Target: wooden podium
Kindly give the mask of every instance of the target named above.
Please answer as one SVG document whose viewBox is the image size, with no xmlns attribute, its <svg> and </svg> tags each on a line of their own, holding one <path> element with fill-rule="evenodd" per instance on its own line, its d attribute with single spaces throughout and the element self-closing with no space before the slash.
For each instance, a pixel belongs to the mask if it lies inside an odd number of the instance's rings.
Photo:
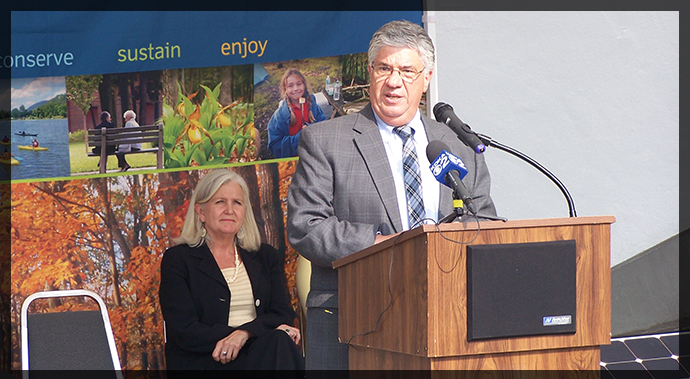
<svg viewBox="0 0 690 379">
<path fill-rule="evenodd" d="M 598 372 L 600 359 L 599 346 L 610 343 L 611 308 L 610 289 L 610 226 L 616 219 L 612 216 L 530 220 L 473 222 L 422 226 L 403 233 L 397 240 L 393 238 L 334 262 L 339 275 L 339 337 L 341 342 L 349 342 L 350 369 L 382 370 L 593 370 Z M 540 242 L 575 240 L 576 314 L 575 333 L 510 337 L 468 341 L 467 265 L 467 246 Z M 368 333 L 376 324 L 380 316 L 379 324 L 373 332 Z M 390 302 L 390 308 L 381 315 Z M 452 241 L 471 242 L 461 244 Z"/>
</svg>

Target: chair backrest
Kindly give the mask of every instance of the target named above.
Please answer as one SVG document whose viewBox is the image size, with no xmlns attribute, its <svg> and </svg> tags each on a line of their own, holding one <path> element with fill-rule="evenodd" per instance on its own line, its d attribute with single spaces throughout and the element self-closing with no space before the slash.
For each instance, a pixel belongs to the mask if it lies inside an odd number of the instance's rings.
<svg viewBox="0 0 690 379">
<path fill-rule="evenodd" d="M 86 290 L 62 290 L 33 293 L 24 301 L 21 312 L 22 368 L 25 372 L 29 370 L 121 370 L 119 359 L 105 303 L 96 293 Z M 28 314 L 28 309 L 31 302 L 37 299 L 74 297 L 88 296 L 97 302 L 100 310 L 84 311 L 65 311 L 61 312 Z"/>
</svg>

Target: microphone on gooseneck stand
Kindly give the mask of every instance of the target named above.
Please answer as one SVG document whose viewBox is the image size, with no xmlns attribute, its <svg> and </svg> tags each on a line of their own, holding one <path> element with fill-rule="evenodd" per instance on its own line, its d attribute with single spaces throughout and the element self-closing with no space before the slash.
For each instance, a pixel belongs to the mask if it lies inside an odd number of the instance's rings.
<svg viewBox="0 0 690 379">
<path fill-rule="evenodd" d="M 462 200 L 457 208 L 461 209 L 463 204 L 471 214 L 476 215 L 476 212 L 472 203 L 472 198 L 461 179 L 466 175 L 468 171 L 460 158 L 450 153 L 450 148 L 442 141 L 435 140 L 428 143 L 426 151 L 427 157 L 431 163 L 430 169 L 437 180 L 443 184 L 453 189 L 453 195 L 456 200 Z"/>
<path fill-rule="evenodd" d="M 500 143 L 485 135 L 472 131 L 469 126 L 460 120 L 455 114 L 452 107 L 445 103 L 440 102 L 435 105 L 433 110 L 436 120 L 449 126 L 463 143 L 478 154 L 482 154 L 489 145 L 509 153 L 525 161 L 540 171 L 556 184 L 566 198 L 568 204 L 570 217 L 577 217 L 573 200 L 564 184 L 553 174 L 540 164 L 528 156 L 514 149 Z"/>
<path fill-rule="evenodd" d="M 454 112 L 451 106 L 443 102 L 439 102 L 434 106 L 433 111 L 436 120 L 445 124 L 451 128 L 462 142 L 478 154 L 482 153 L 486 150 L 486 146 L 482 142 L 474 131 L 472 131 L 470 127 L 458 118 L 458 117 Z"/>
</svg>

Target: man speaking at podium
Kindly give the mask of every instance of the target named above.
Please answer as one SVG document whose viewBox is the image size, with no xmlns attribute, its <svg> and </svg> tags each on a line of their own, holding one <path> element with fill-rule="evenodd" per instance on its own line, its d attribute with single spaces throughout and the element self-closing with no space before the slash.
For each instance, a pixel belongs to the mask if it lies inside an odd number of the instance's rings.
<svg viewBox="0 0 690 379">
<path fill-rule="evenodd" d="M 419 25 L 406 21 L 391 21 L 374 33 L 368 49 L 368 69 L 370 76 L 370 104 L 359 112 L 308 126 L 302 131 L 298 148 L 299 161 L 289 189 L 288 200 L 287 231 L 289 243 L 312 264 L 310 291 L 307 298 L 306 365 L 307 370 L 348 369 L 348 346 L 338 342 L 338 272 L 332 268 L 332 262 L 384 240 L 395 234 L 425 223 L 432 223 L 453 212 L 452 190 L 438 182 L 431 172 L 425 152 L 429 141 L 443 141 L 464 163 L 468 172 L 463 182 L 471 196 L 477 213 L 495 217 L 496 211 L 490 196 L 490 176 L 483 157 L 464 146 L 450 128 L 421 114 L 418 108 L 423 94 L 428 88 L 434 65 L 434 48 L 431 39 Z"/>
</svg>

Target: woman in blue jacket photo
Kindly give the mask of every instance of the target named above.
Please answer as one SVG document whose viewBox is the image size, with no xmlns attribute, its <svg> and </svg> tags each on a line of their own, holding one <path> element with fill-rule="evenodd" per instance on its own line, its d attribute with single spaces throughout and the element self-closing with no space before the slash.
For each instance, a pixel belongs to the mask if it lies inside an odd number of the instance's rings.
<svg viewBox="0 0 690 379">
<path fill-rule="evenodd" d="M 308 91 L 305 77 L 298 69 L 292 68 L 285 72 L 280 82 L 281 100 L 278 108 L 271 117 L 268 124 L 268 147 L 276 158 L 284 158 L 297 156 L 297 147 L 301 130 L 306 126 L 327 119 L 317 102 L 315 96 Z"/>
</svg>

